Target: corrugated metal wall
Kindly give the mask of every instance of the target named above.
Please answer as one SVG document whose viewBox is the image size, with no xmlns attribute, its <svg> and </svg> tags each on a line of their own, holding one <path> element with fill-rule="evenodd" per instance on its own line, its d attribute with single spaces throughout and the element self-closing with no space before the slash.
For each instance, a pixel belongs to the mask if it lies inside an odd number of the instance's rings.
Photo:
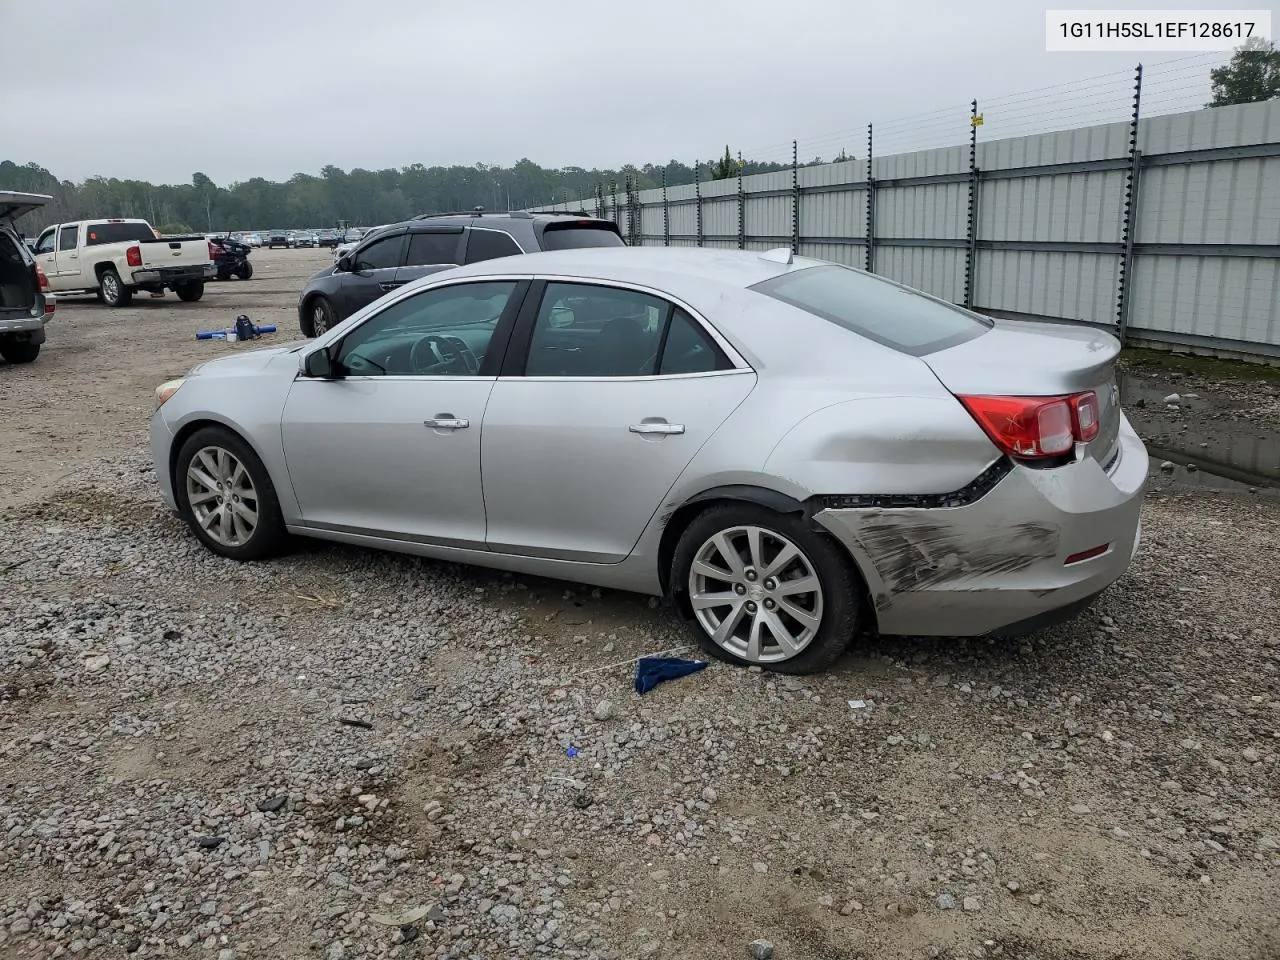
<svg viewBox="0 0 1280 960">
<path fill-rule="evenodd" d="M 1280 101 L 1157 117 L 1139 122 L 1136 159 L 1129 155 L 1130 124 L 1117 123 L 977 144 L 975 178 L 966 145 L 873 158 L 871 187 L 864 159 L 666 189 L 640 191 L 640 243 L 737 248 L 759 250 L 790 245 L 797 225 L 799 254 L 861 267 L 867 263 L 867 204 L 874 201 L 873 271 L 961 304 L 969 278 L 972 307 L 992 314 L 1117 326 L 1125 249 L 1126 198 L 1131 168 L 1137 171 L 1131 227 L 1132 269 L 1127 279 L 1128 333 L 1144 340 L 1280 357 Z M 620 187 L 618 219 L 628 235 L 628 203 Z M 603 215 L 613 217 L 612 197 L 606 186 Z M 595 200 L 560 207 L 597 210 Z"/>
</svg>

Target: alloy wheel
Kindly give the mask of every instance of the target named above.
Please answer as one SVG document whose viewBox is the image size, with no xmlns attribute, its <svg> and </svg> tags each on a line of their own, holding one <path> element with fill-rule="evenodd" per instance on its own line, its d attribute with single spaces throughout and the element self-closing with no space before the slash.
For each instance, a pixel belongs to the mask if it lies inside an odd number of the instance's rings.
<svg viewBox="0 0 1280 960">
<path fill-rule="evenodd" d="M 808 647 L 822 626 L 823 591 L 813 564 L 800 548 L 780 534 L 759 526 L 738 526 L 720 531 L 704 542 L 695 555 L 689 570 L 688 594 L 696 620 L 709 638 L 729 653 L 751 663 L 774 663 L 791 659 Z"/>
<path fill-rule="evenodd" d="M 327 311 L 322 301 L 317 301 L 313 308 L 313 327 L 314 335 L 318 336 L 328 331 L 328 316 Z"/>
<path fill-rule="evenodd" d="M 188 465 L 186 473 L 186 495 L 197 523 L 207 535 L 218 543 L 229 547 L 242 546 L 251 539 L 258 524 L 258 495 L 248 470 L 235 455 L 223 447 L 209 446 L 198 451 Z"/>
</svg>

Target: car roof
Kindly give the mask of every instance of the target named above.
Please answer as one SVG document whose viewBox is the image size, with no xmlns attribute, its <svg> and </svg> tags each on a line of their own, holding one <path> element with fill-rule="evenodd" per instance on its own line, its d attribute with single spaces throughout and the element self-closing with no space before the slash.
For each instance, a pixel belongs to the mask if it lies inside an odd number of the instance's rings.
<svg viewBox="0 0 1280 960">
<path fill-rule="evenodd" d="M 499 273 L 536 276 L 564 276 L 632 283 L 669 291 L 673 295 L 689 298 L 714 286 L 742 289 L 791 271 L 819 265 L 824 261 L 792 256 L 787 264 L 780 255 L 770 253 L 770 259 L 763 258 L 761 252 L 710 248 L 646 247 L 587 247 L 526 254 L 515 258 L 485 261 L 448 271 L 450 277 Z"/>
</svg>

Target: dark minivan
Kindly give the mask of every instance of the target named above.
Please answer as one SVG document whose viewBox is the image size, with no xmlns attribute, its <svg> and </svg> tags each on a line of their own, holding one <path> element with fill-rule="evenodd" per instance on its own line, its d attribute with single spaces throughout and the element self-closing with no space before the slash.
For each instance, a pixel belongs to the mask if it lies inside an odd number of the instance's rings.
<svg viewBox="0 0 1280 960">
<path fill-rule="evenodd" d="M 423 216 L 372 232 L 332 267 L 313 275 L 304 288 L 299 299 L 299 320 L 302 333 L 313 338 L 385 294 L 413 280 L 460 265 L 526 253 L 586 247 L 625 245 L 617 225 L 612 221 L 590 217 L 584 214 L 553 212 L 489 214 L 479 212 Z"/>
</svg>

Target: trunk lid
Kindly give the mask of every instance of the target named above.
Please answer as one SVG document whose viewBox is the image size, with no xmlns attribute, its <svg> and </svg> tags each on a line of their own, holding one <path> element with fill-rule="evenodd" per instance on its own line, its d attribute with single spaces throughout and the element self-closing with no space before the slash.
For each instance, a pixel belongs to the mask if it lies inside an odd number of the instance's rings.
<svg viewBox="0 0 1280 960">
<path fill-rule="evenodd" d="M 0 191 L 0 221 L 14 220 L 29 212 L 47 204 L 53 199 L 51 196 L 7 191 Z"/>
<path fill-rule="evenodd" d="M 995 319 L 990 331 L 964 343 L 920 357 L 950 392 L 963 395 L 1021 396 L 1050 396 L 1071 394 L 1091 390 L 1097 394 L 1100 421 L 1098 435 L 1086 447 L 1086 453 L 1108 468 L 1115 457 L 1121 413 L 1114 366 L 1121 344 L 1111 335 L 1093 328 Z"/>
</svg>

